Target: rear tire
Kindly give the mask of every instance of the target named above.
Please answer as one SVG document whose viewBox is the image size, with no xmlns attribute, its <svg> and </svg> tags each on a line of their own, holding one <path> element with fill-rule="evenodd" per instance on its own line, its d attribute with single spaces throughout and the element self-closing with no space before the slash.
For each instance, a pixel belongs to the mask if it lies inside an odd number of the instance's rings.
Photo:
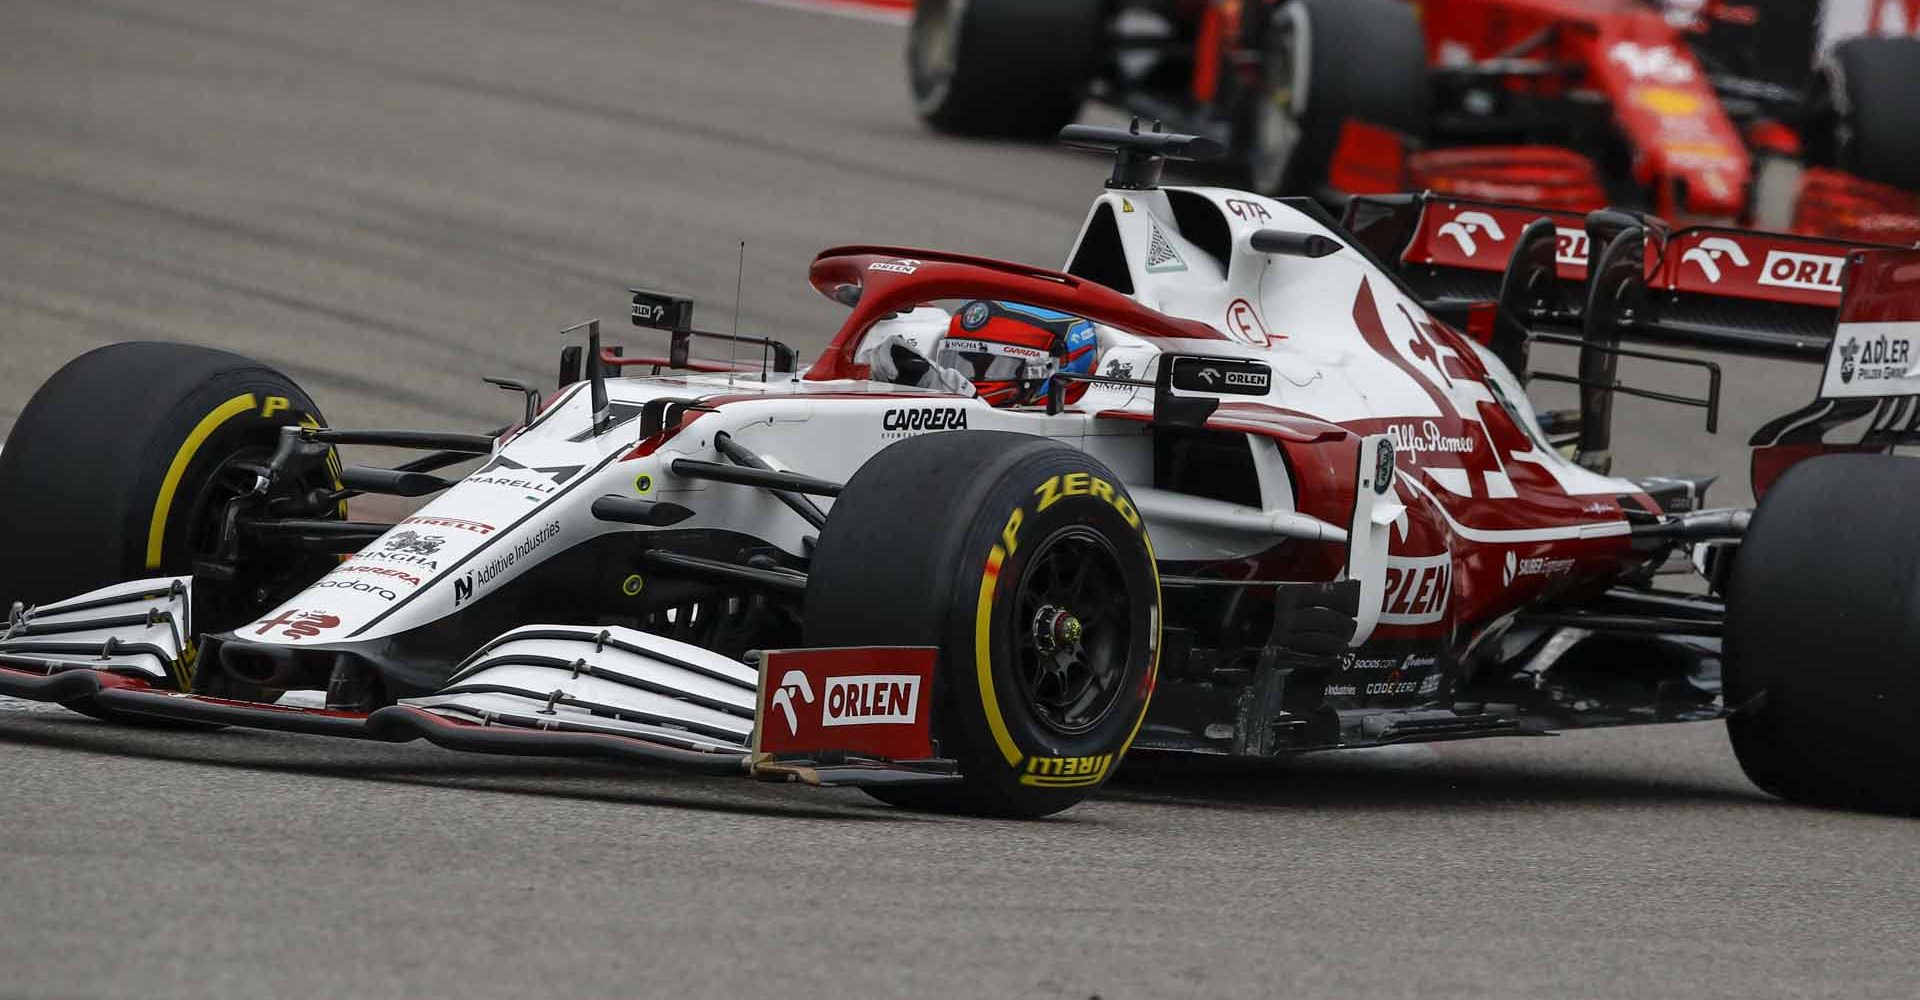
<svg viewBox="0 0 1920 1000">
<path fill-rule="evenodd" d="M 1758 786 L 1780 797 L 1809 804 L 1907 814 L 1920 812 L 1920 625 L 1920 522 L 1906 515 L 1920 490 L 1920 461 L 1887 455 L 1839 455 L 1814 458 L 1792 468 L 1768 490 L 1738 551 L 1728 592 L 1725 644 L 1725 700 L 1736 712 L 1728 723 L 1731 742 L 1744 771 Z"/>
<path fill-rule="evenodd" d="M 1109 11 L 1105 0 L 918 0 L 908 38 L 909 82 L 917 114 L 934 129 L 954 134 L 1032 138 L 1049 137 L 1074 119 L 1083 104 L 1101 52 Z"/>
<path fill-rule="evenodd" d="M 208 552 L 223 500 L 245 485 L 246 474 L 231 465 L 237 460 L 266 462 L 284 426 L 324 423 L 317 406 L 291 379 L 267 366 L 227 352 L 173 343 L 122 343 L 81 355 L 54 374 L 27 403 L 0 454 L 0 607 L 0 612 L 16 601 L 33 606 L 118 582 L 148 577 L 193 575 L 196 559 Z M 296 553 L 263 561 L 262 574 L 228 581 L 196 578 L 192 599 L 195 632 L 219 632 L 245 623 L 290 593 L 286 581 L 317 578 L 328 567 L 329 557 Z M 107 713 L 71 706 L 101 718 Z"/>
<path fill-rule="evenodd" d="M 808 646 L 879 645 L 938 646 L 941 652 L 934 682 L 934 734 L 941 755 L 957 760 L 965 782 L 957 788 L 878 789 L 875 796 L 901 806 L 987 815 L 1037 818 L 1066 808 L 1090 794 L 1112 774 L 1143 720 L 1158 668 L 1159 582 L 1143 521 L 1114 474 L 1085 453 L 1044 438 L 999 432 L 956 431 L 909 438 L 882 451 L 862 467 L 835 502 L 811 563 L 804 618 Z"/>
<path fill-rule="evenodd" d="M 1317 195 L 1326 184 L 1343 127 L 1350 118 L 1418 137 L 1427 126 L 1430 91 L 1424 37 L 1415 6 L 1400 0 L 1292 0 L 1277 7 L 1267 43 L 1264 89 L 1246 125 L 1249 186 L 1265 195 Z"/>
<path fill-rule="evenodd" d="M 1849 38 L 1836 46 L 1828 58 L 1826 70 L 1835 122 L 1833 153 L 1835 167 L 1863 178 L 1920 193 L 1920 129 L 1913 128 L 1912 109 L 1920 104 L 1920 39 L 1905 37 L 1862 37 Z"/>
</svg>

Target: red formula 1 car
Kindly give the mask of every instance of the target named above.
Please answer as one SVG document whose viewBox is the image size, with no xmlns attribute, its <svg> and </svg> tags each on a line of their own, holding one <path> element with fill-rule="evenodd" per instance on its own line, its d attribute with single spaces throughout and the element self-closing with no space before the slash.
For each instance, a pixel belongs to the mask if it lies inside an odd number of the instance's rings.
<svg viewBox="0 0 1920 1000">
<path fill-rule="evenodd" d="M 916 109 L 936 129 L 975 134 L 1048 133 L 1073 117 L 1085 96 L 1223 142 L 1258 193 L 1333 196 L 1420 189 L 1583 212 L 1611 205 L 1647 209 L 1669 219 L 1880 242 L 1920 241 L 1920 131 L 1911 127 L 1911 110 L 1920 99 L 1920 39 L 1855 37 L 1814 61 L 1818 5 L 1810 0 L 1647 2 L 1638 0 L 1014 0 L 920 0 L 908 48 Z"/>
</svg>

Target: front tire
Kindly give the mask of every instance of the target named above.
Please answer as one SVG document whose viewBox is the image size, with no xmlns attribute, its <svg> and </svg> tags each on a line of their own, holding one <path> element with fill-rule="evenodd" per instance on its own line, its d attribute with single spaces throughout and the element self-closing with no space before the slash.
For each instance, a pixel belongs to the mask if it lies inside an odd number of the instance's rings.
<svg viewBox="0 0 1920 1000">
<path fill-rule="evenodd" d="M 941 648 L 934 684 L 934 733 L 942 755 L 958 760 L 965 782 L 958 788 L 877 790 L 877 797 L 902 806 L 1000 816 L 1037 817 L 1063 810 L 1089 795 L 1112 774 L 1143 720 L 1156 675 L 1160 618 L 1158 577 L 1143 522 L 1116 475 L 1085 453 L 1041 437 L 996 432 L 960 431 L 911 437 L 880 452 L 860 469 L 834 504 L 811 564 L 804 619 L 808 646 L 921 645 Z"/>
<path fill-rule="evenodd" d="M 192 575 L 216 545 L 225 501 L 252 487 L 253 471 L 270 459 L 283 427 L 324 422 L 316 405 L 291 379 L 267 366 L 227 352 L 173 343 L 125 343 L 106 346 L 80 356 L 55 373 L 26 404 L 0 457 L 0 612 L 15 602 L 33 606 L 115 583 L 148 577 Z M 270 553 L 233 578 L 196 577 L 192 596 L 193 628 L 200 633 L 223 631 L 244 623 L 325 572 L 330 560 L 323 553 Z M 289 485 L 301 489 L 338 485 L 330 481 Z"/>
<path fill-rule="evenodd" d="M 963 135 L 1033 138 L 1049 137 L 1074 119 L 1084 102 L 1102 50 L 1108 15 L 1107 0 L 918 0 L 908 38 L 909 81 L 917 115 L 938 131 Z"/>
<path fill-rule="evenodd" d="M 1906 515 L 1920 490 L 1920 461 L 1887 455 L 1839 455 L 1814 458 L 1792 468 L 1768 490 L 1737 553 L 1728 593 L 1725 644 L 1725 692 L 1730 740 L 1745 773 L 1760 787 L 1782 798 L 1811 804 L 1905 814 L 1920 813 L 1920 585 L 1920 522 Z"/>
</svg>

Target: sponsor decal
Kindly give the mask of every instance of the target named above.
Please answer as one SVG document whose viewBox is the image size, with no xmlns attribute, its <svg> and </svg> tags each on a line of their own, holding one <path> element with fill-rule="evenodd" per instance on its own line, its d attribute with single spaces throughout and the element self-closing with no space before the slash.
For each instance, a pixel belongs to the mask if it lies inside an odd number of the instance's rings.
<svg viewBox="0 0 1920 1000">
<path fill-rule="evenodd" d="M 1238 340 L 1254 346 L 1267 346 L 1270 341 L 1269 335 L 1258 313 L 1246 299 L 1236 299 L 1228 307 L 1226 313 L 1226 332 Z"/>
<path fill-rule="evenodd" d="M 1763 285 L 1839 294 L 1841 290 L 1841 277 L 1844 261 L 1843 257 L 1779 250 L 1771 250 L 1762 266 L 1758 282 Z"/>
<path fill-rule="evenodd" d="M 502 455 L 495 458 L 472 475 L 466 482 L 506 487 L 529 494 L 531 499 L 554 494 L 564 484 L 583 469 L 584 465 L 545 467 L 529 467 Z"/>
<path fill-rule="evenodd" d="M 1908 375 L 1912 366 L 1911 342 L 1905 338 L 1891 338 L 1884 336 L 1865 339 L 1850 336 L 1838 349 L 1841 360 L 1839 375 L 1842 383 L 1852 383 L 1856 377 L 1864 382 L 1903 378 Z"/>
<path fill-rule="evenodd" d="M 445 538 L 437 535 L 423 535 L 412 530 L 402 530 L 389 537 L 384 543 L 384 549 L 389 552 L 431 556 L 437 553 L 445 544 Z"/>
<path fill-rule="evenodd" d="M 865 647 L 855 648 L 768 651 L 762 667 L 760 705 L 754 739 L 756 753 L 795 754 L 840 751 L 911 760 L 930 755 L 928 691 L 938 650 L 918 647 Z"/>
<path fill-rule="evenodd" d="M 901 438 L 923 432 L 951 430 L 964 430 L 968 428 L 967 409 L 962 407 L 919 407 L 915 408 L 896 408 L 885 411 L 882 422 L 883 438 Z"/>
<path fill-rule="evenodd" d="M 1477 441 L 1470 433 L 1447 435 L 1436 421 L 1430 419 L 1418 424 L 1409 423 L 1391 424 L 1384 430 L 1395 450 L 1409 453 L 1412 462 L 1418 463 L 1422 454 L 1463 454 L 1475 452 Z"/>
<path fill-rule="evenodd" d="M 877 261 L 870 264 L 868 270 L 875 271 L 896 273 L 909 275 L 914 274 L 921 265 L 920 261 L 912 259 L 897 259 L 889 261 Z"/>
<path fill-rule="evenodd" d="M 1698 94 L 1690 90 L 1654 85 L 1633 88 L 1630 98 L 1634 103 L 1662 117 L 1687 118 L 1698 116 L 1703 108 L 1703 104 Z"/>
<path fill-rule="evenodd" d="M 1480 246 L 1479 239 L 1483 236 L 1492 244 L 1504 242 L 1507 237 L 1499 223 L 1492 215 L 1478 211 L 1464 211 L 1437 228 L 1437 235 L 1451 237 L 1459 247 L 1462 253 L 1469 257 L 1477 256 Z"/>
<path fill-rule="evenodd" d="M 1384 496 L 1392 486 L 1395 473 L 1396 449 L 1390 442 L 1381 445 L 1376 454 L 1376 466 L 1373 478 L 1373 489 L 1376 494 Z"/>
<path fill-rule="evenodd" d="M 419 586 L 422 581 L 420 577 L 412 573 L 390 567 L 365 565 L 355 559 L 333 570 L 334 574 L 343 574 L 354 573 L 378 575 L 411 586 Z"/>
<path fill-rule="evenodd" d="M 1683 254 L 1681 260 L 1683 264 L 1692 263 L 1699 267 L 1710 283 L 1718 284 L 1724 275 L 1721 262 L 1724 257 L 1730 266 L 1747 267 L 1750 261 L 1741 245 L 1732 239 L 1721 237 L 1711 237 L 1702 240 L 1699 245 L 1689 249 Z"/>
<path fill-rule="evenodd" d="M 1386 625 L 1418 625 L 1436 623 L 1445 617 L 1450 596 L 1453 567 L 1452 556 L 1446 552 L 1435 556 L 1417 557 L 1388 557 L 1385 592 L 1379 622 Z"/>
<path fill-rule="evenodd" d="M 1156 223 L 1149 220 L 1151 230 L 1149 245 L 1145 261 L 1145 270 L 1150 273 L 1163 273 L 1185 271 L 1187 267 L 1186 263 L 1172 243 Z"/>
<path fill-rule="evenodd" d="M 868 724 L 883 725 L 911 725 L 916 717 L 921 690 L 919 676 L 905 674 L 842 676 L 828 678 L 822 705 L 821 726 L 832 727 Z"/>
<path fill-rule="evenodd" d="M 1342 682 L 1325 686 L 1322 693 L 1327 697 L 1387 696 L 1424 695 L 1436 693 L 1440 685 L 1440 674 L 1434 670 L 1438 658 L 1430 655 L 1409 655 L 1405 657 L 1361 658 L 1349 654 L 1340 665 L 1341 674 L 1356 672 L 1387 672 L 1383 678 L 1373 680 L 1341 678 Z"/>
<path fill-rule="evenodd" d="M 1188 357 L 1174 357 L 1171 381 L 1175 389 L 1201 392 L 1261 396 L 1267 395 L 1271 384 L 1271 368 L 1264 363 L 1223 359 Z"/>
<path fill-rule="evenodd" d="M 499 552 L 490 559 L 455 580 L 455 605 L 458 606 L 473 598 L 479 589 L 490 586 L 508 570 L 531 555 L 560 533 L 562 527 L 558 521 L 550 521 L 531 536 L 524 538 L 511 547 Z"/>
<path fill-rule="evenodd" d="M 1119 358 L 1111 358 L 1102 373 L 1105 377 L 1112 378 L 1130 379 L 1134 377 L 1134 367 L 1130 362 Z"/>
<path fill-rule="evenodd" d="M 1588 234 L 1584 230 L 1556 227 L 1556 264 L 1583 267 L 1587 265 L 1590 251 Z"/>
<path fill-rule="evenodd" d="M 1052 356 L 1046 349 L 1003 343 L 978 340 L 948 338 L 941 344 L 943 350 L 967 353 L 986 353 L 1044 361 Z"/>
<path fill-rule="evenodd" d="M 314 637 L 327 630 L 338 627 L 341 623 L 339 616 L 326 612 L 289 609 L 274 618 L 259 623 L 255 635 L 264 635 L 277 628 L 284 629 L 279 633 L 286 638 L 296 640 Z"/>
<path fill-rule="evenodd" d="M 1503 570 L 1504 585 L 1510 586 L 1517 580 L 1532 576 L 1555 577 L 1563 575 L 1572 569 L 1575 563 L 1575 559 L 1567 558 L 1535 557 L 1520 558 L 1514 551 L 1508 551 L 1506 555 Z"/>
<path fill-rule="evenodd" d="M 962 314 L 962 327 L 967 330 L 977 330 L 985 326 L 991 317 L 991 308 L 985 301 L 977 301 L 967 305 Z"/>
<path fill-rule="evenodd" d="M 469 520 L 445 517 L 412 516 L 405 519 L 400 523 L 407 525 L 417 525 L 455 529 L 482 535 L 490 535 L 496 530 L 493 525 Z"/>
<path fill-rule="evenodd" d="M 1691 62 L 1672 46 L 1667 44 L 1645 45 L 1631 41 L 1619 41 L 1607 49 L 1608 60 L 1622 67 L 1632 79 L 1638 82 L 1650 82 L 1671 85 L 1683 84 L 1695 80 L 1698 75 Z"/>
<path fill-rule="evenodd" d="M 312 589 L 343 589 L 376 596 L 387 602 L 398 600 L 398 593 L 390 588 L 366 581 L 358 580 L 346 580 L 329 578 L 316 582 Z"/>
<path fill-rule="evenodd" d="M 1129 199 L 1122 198 L 1122 212 L 1129 215 L 1135 211 Z"/>
<path fill-rule="evenodd" d="M 1036 512 L 1043 512 L 1064 497 L 1089 496 L 1102 500 L 1114 508 L 1131 528 L 1139 530 L 1143 522 L 1136 508 L 1108 481 L 1088 473 L 1070 473 L 1051 477 L 1034 490 L 1034 495 L 1040 497 Z M 1005 551 L 1010 554 L 1015 548 L 1014 542 L 1023 516 L 1021 508 L 1016 508 L 1003 530 L 1002 537 L 1007 544 Z"/>
<path fill-rule="evenodd" d="M 1271 214 L 1262 204 L 1244 199 L 1227 199 L 1224 203 L 1229 212 L 1236 217 L 1244 221 L 1263 223 L 1271 220 Z"/>
<path fill-rule="evenodd" d="M 1104 780 L 1112 765 L 1114 754 L 1104 754 L 1082 757 L 1028 757 L 1025 772 L 1020 777 L 1020 783 L 1038 787 L 1074 787 L 1098 784 Z"/>
</svg>

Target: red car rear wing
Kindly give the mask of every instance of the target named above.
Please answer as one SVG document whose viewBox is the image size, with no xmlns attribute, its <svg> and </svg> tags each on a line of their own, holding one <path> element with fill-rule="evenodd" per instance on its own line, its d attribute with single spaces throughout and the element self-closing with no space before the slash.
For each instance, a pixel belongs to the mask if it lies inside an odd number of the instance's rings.
<svg viewBox="0 0 1920 1000">
<path fill-rule="evenodd" d="M 1645 300 L 1619 332 L 1629 338 L 1808 361 L 1824 360 L 1841 298 L 1842 273 L 1849 251 L 1887 248 L 1880 245 L 1704 226 L 1673 231 L 1659 218 L 1614 209 L 1584 214 L 1424 194 L 1358 197 L 1349 204 L 1344 224 L 1370 251 L 1394 268 L 1431 310 L 1460 323 L 1475 304 L 1502 301 L 1503 288 L 1517 297 L 1511 303 L 1531 325 L 1580 326 L 1590 288 L 1590 263 L 1615 236 L 1630 228 L 1638 229 L 1643 274 L 1636 290 Z M 1550 242 L 1551 276 L 1539 263 L 1540 247 L 1526 245 L 1523 235 L 1539 219 L 1549 220 L 1549 235 L 1534 238 Z M 1531 290 L 1521 302 L 1515 280 L 1526 282 Z"/>
<path fill-rule="evenodd" d="M 975 256 L 923 249 L 876 246 L 847 246 L 824 250 L 810 266 L 810 283 L 823 294 L 854 309 L 805 377 L 812 381 L 862 377 L 854 358 L 861 339 L 873 323 L 903 309 L 942 299 L 1004 299 L 1067 312 L 1144 337 L 1165 340 L 1228 341 L 1220 330 L 1196 321 L 1167 316 L 1098 283 L 1058 271 Z"/>
</svg>

